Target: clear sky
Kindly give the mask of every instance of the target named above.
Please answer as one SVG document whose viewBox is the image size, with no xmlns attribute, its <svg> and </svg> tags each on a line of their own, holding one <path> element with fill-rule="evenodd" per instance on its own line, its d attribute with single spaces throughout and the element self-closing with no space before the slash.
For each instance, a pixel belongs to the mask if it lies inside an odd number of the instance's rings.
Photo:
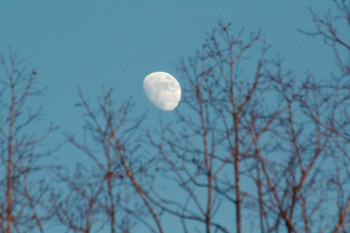
<svg viewBox="0 0 350 233">
<path fill-rule="evenodd" d="M 279 52 L 286 60 L 287 67 L 296 69 L 297 78 L 308 69 L 321 78 L 327 77 L 334 66 L 331 50 L 323 45 L 322 41 L 308 37 L 298 32 L 298 28 L 313 29 L 308 7 L 321 14 L 333 6 L 332 1 L 326 0 L 297 0 L 291 1 L 269 0 L 152 0 L 107 0 L 103 1 L 89 0 L 43 0 L 21 1 L 0 0 L 0 52 L 7 52 L 8 45 L 22 57 L 26 58 L 28 66 L 37 69 L 39 83 L 48 87 L 45 97 L 41 100 L 44 104 L 45 122 L 51 121 L 60 126 L 60 133 L 67 132 L 80 135 L 81 110 L 73 106 L 78 102 L 77 87 L 81 87 L 85 95 L 92 99 L 101 93 L 101 86 L 114 87 L 114 96 L 117 103 L 132 97 L 136 104 L 136 110 L 139 114 L 149 108 L 147 127 L 155 126 L 159 111 L 146 99 L 142 89 L 143 78 L 148 74 L 155 71 L 165 71 L 174 75 L 182 84 L 183 78 L 177 76 L 173 64 L 179 61 L 181 57 L 189 57 L 200 47 L 205 37 L 205 32 L 211 30 L 219 20 L 232 23 L 233 32 L 243 27 L 248 31 L 261 29 L 273 52 Z M 69 154 L 72 149 L 66 146 L 59 153 Z M 162 113 L 171 120 L 172 112 Z M 63 136 L 57 136 L 56 140 L 61 140 Z"/>
</svg>

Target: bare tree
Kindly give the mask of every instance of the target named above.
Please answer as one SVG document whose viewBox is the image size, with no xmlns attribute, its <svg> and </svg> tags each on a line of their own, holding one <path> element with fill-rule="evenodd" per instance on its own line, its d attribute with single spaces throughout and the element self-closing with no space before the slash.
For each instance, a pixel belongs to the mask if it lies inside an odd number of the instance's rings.
<svg viewBox="0 0 350 233">
<path fill-rule="evenodd" d="M 182 101 L 190 114 L 177 112 L 179 121 L 173 125 L 164 124 L 158 138 L 149 133 L 150 142 L 158 149 L 160 159 L 163 163 L 161 171 L 163 176 L 168 178 L 169 187 L 178 186 L 178 198 L 168 198 L 163 195 L 159 195 L 157 202 L 161 209 L 182 223 L 184 232 L 192 232 L 191 228 L 202 228 L 197 232 L 246 232 L 249 225 L 243 226 L 243 222 L 251 221 L 251 232 L 272 232 L 349 232 L 350 218 L 349 127 L 349 63 L 345 58 L 349 53 L 349 47 L 342 31 L 336 28 L 337 23 L 350 29 L 350 5 L 344 1 L 336 4 L 339 13 L 333 19 L 330 12 L 323 19 L 310 11 L 317 31 L 307 35 L 320 36 L 333 49 L 340 74 L 335 74 L 328 80 L 319 80 L 310 73 L 303 79 L 295 77 L 292 71 L 285 68 L 282 59 L 278 56 L 273 59 L 265 57 L 269 48 L 264 41 L 260 32 L 245 35 L 242 30 L 235 34 L 231 32 L 230 25 L 221 23 L 210 33 L 202 48 L 187 60 L 182 60 L 177 68 L 184 79 L 184 93 Z M 231 222 L 225 218 L 230 213 Z"/>
<path fill-rule="evenodd" d="M 47 190 L 45 183 L 38 173 L 41 169 L 40 159 L 49 153 L 42 148 L 44 144 L 44 140 L 54 128 L 52 126 L 40 136 L 31 133 L 36 124 L 40 121 L 41 115 L 41 107 L 33 108 L 28 103 L 33 97 L 42 96 L 44 89 L 37 88 L 36 81 L 36 70 L 29 71 L 24 64 L 24 59 L 19 59 L 16 54 L 9 49 L 8 56 L 0 54 L 0 63 L 2 68 L 0 76 L 0 153 L 1 165 L 0 188 L 1 192 L 0 203 L 0 231 L 9 233 L 14 232 L 29 232 L 36 229 L 40 232 L 44 232 L 43 227 L 43 223 L 47 217 L 40 205 L 43 197 Z"/>
<path fill-rule="evenodd" d="M 73 174 L 69 176 L 66 170 L 57 172 L 57 176 L 61 183 L 67 187 L 62 189 L 67 191 L 65 197 L 59 198 L 61 190 L 54 192 L 51 200 L 55 216 L 59 223 L 64 225 L 71 232 L 122 232 L 126 233 L 132 231 L 138 222 L 144 225 L 152 232 L 163 232 L 159 217 L 159 213 L 149 199 L 148 193 L 153 187 L 154 172 L 150 172 L 155 162 L 140 150 L 141 142 L 140 138 L 141 134 L 140 124 L 145 116 L 132 118 L 131 112 L 134 104 L 130 101 L 126 101 L 117 110 L 112 100 L 112 89 L 103 92 L 102 96 L 98 98 L 98 104 L 95 109 L 84 97 L 80 91 L 80 103 L 76 105 L 84 109 L 84 136 L 81 141 L 70 135 L 66 136 L 69 142 L 82 152 L 84 161 L 78 164 Z M 155 224 L 148 221 L 149 216 Z"/>
<path fill-rule="evenodd" d="M 160 203 L 164 203 L 164 210 L 173 215 L 180 218 L 186 233 L 189 220 L 204 224 L 205 232 L 230 232 L 234 228 L 236 232 L 242 232 L 242 223 L 244 204 L 249 188 L 253 183 L 249 180 L 247 174 L 257 166 L 251 162 L 254 158 L 256 141 L 250 135 L 252 126 L 256 125 L 258 129 L 258 137 L 262 137 L 287 107 L 280 105 L 275 107 L 266 105 L 274 93 L 272 84 L 268 75 L 267 68 L 270 64 L 265 57 L 268 47 L 264 41 L 260 32 L 250 34 L 246 37 L 242 28 L 235 36 L 230 31 L 230 24 L 219 23 L 209 35 L 201 50 L 197 52 L 193 58 L 181 61 L 178 69 L 185 78 L 183 101 L 192 113 L 187 115 L 178 112 L 180 119 L 176 128 L 180 126 L 181 130 L 166 128 L 161 136 L 160 142 L 151 139 L 153 144 L 158 147 L 168 174 L 175 181 L 184 194 L 186 201 L 160 198 Z M 222 218 L 221 210 L 230 212 L 230 220 Z M 253 53 L 257 58 L 248 60 Z M 169 204 L 173 205 L 172 209 L 166 208 Z M 249 69 L 255 72 L 243 72 Z"/>
<path fill-rule="evenodd" d="M 308 35 L 320 37 L 333 49 L 338 70 L 327 80 L 320 80 L 310 72 L 301 78 L 295 76 L 292 70 L 286 68 L 282 58 L 269 56 L 269 48 L 261 32 L 245 33 L 243 29 L 233 34 L 231 24 L 220 23 L 209 33 L 202 47 L 191 58 L 181 60 L 177 68 L 183 79 L 183 111 L 176 110 L 178 121 L 174 123 L 160 121 L 162 130 L 156 134 L 149 130 L 146 135 L 140 128 L 144 116 L 133 118 L 131 114 L 134 104 L 127 100 L 117 109 L 113 103 L 111 90 L 104 91 L 95 109 L 80 92 L 80 105 L 84 112 L 83 139 L 67 136 L 68 141 L 77 149 L 84 162 L 78 164 L 73 172 L 63 169 L 56 171 L 56 177 L 61 186 L 52 193 L 50 202 L 56 221 L 70 232 L 135 232 L 139 223 L 152 232 L 168 232 L 162 221 L 166 217 L 182 225 L 182 232 L 263 232 L 335 232 L 350 232 L 350 114 L 349 110 L 350 98 L 350 66 L 346 58 L 350 50 L 348 40 L 336 25 L 341 24 L 350 30 L 350 5 L 344 1 L 335 3 L 339 12 L 334 18 L 329 11 L 323 18 L 310 11 L 317 32 L 302 32 Z M 149 150 L 145 140 L 154 147 Z"/>
<path fill-rule="evenodd" d="M 343 28 L 349 29 L 350 25 L 350 15 L 349 11 L 350 7 L 350 3 L 347 1 L 340 1 L 334 0 L 337 12 L 334 16 L 331 10 L 328 10 L 323 16 L 317 15 L 311 8 L 310 11 L 311 16 L 315 27 L 315 31 L 311 31 L 299 30 L 305 34 L 314 37 L 321 37 L 326 45 L 330 46 L 334 52 L 336 63 L 343 75 L 349 75 L 350 73 L 349 57 L 350 45 L 349 40 L 346 36 L 347 31 Z"/>
</svg>

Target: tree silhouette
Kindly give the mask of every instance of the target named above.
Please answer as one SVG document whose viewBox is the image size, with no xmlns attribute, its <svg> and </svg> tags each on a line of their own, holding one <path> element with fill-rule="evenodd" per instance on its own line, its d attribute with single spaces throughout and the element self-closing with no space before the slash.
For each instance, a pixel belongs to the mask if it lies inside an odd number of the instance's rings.
<svg viewBox="0 0 350 233">
<path fill-rule="evenodd" d="M 76 105 L 84 109 L 84 139 L 80 141 L 71 135 L 66 136 L 69 142 L 82 152 L 85 161 L 78 164 L 71 176 L 65 168 L 56 172 L 61 188 L 53 192 L 51 199 L 52 206 L 57 221 L 72 232 L 82 232 L 86 233 L 98 231 L 119 232 L 131 232 L 138 223 L 142 223 L 153 232 L 162 232 L 157 212 L 151 204 L 147 194 L 153 187 L 154 174 L 149 172 L 153 164 L 152 159 L 143 154 L 140 148 L 140 134 L 138 128 L 144 117 L 132 117 L 131 112 L 134 104 L 130 101 L 125 102 L 117 109 L 112 100 L 112 89 L 104 91 L 98 99 L 98 106 L 94 109 L 79 90 L 81 102 Z M 157 231 L 147 220 L 149 215 L 157 225 Z M 61 193 L 66 189 L 66 195 L 62 197 Z"/>
<path fill-rule="evenodd" d="M 110 92 L 106 92 L 100 100 L 96 111 L 92 110 L 81 94 L 82 105 L 85 109 L 87 122 L 84 127 L 93 136 L 89 141 L 97 142 L 101 149 L 95 150 L 71 137 L 69 141 L 84 152 L 99 168 L 97 174 L 80 166 L 73 177 L 59 176 L 77 196 L 65 200 L 56 206 L 58 216 L 74 232 L 90 232 L 90 223 L 100 221 L 96 216 L 94 221 L 79 211 L 68 221 L 59 216 L 70 216 L 73 200 L 79 198 L 87 203 L 75 209 L 86 213 L 99 215 L 105 210 L 103 219 L 109 219 L 110 232 L 116 232 L 124 228 L 115 219 L 115 211 L 145 225 L 152 232 L 168 232 L 162 220 L 168 218 L 181 225 L 183 232 L 272 232 L 349 232 L 350 189 L 349 154 L 349 65 L 344 58 L 349 48 L 335 24 L 342 20 L 349 24 L 349 5 L 343 2 L 336 4 L 340 14 L 333 18 L 328 12 L 323 19 L 311 11 L 312 20 L 315 24 L 316 32 L 302 32 L 307 35 L 321 36 L 334 52 L 339 73 L 327 80 L 319 80 L 310 72 L 302 78 L 294 76 L 293 70 L 285 68 L 284 61 L 280 56 L 272 57 L 261 32 L 245 33 L 243 29 L 233 34 L 232 26 L 221 22 L 209 33 L 202 47 L 191 58 L 181 60 L 176 69 L 184 79 L 182 106 L 186 111 L 176 111 L 177 123 L 168 123 L 161 120 L 162 131 L 155 133 L 149 130 L 141 139 L 130 134 L 129 141 L 124 141 L 125 135 L 134 132 L 140 132 L 140 119 L 132 121 L 128 114 L 132 106 L 129 101 L 114 113 L 111 101 Z M 135 155 L 137 150 L 153 145 L 153 150 L 148 151 L 148 160 Z M 125 208 L 122 200 L 113 198 L 127 196 L 130 204 L 142 208 L 137 210 Z M 77 215 L 85 226 L 84 230 L 75 230 L 71 223 Z M 89 173 L 93 174 L 88 183 L 80 183 L 80 177 L 89 177 Z M 176 190 L 176 195 L 160 189 L 161 184 L 170 190 Z M 128 194 L 122 194 L 124 185 L 131 188 Z M 126 182 L 121 184 L 117 182 L 120 177 Z"/>
<path fill-rule="evenodd" d="M 159 159 L 164 162 L 164 177 L 169 177 L 169 183 L 178 187 L 180 198 L 171 199 L 160 196 L 158 203 L 162 209 L 183 224 L 183 232 L 191 232 L 192 222 L 196 222 L 196 227 L 203 227 L 197 232 L 247 232 L 248 226 L 243 227 L 243 219 L 251 222 L 251 232 L 349 232 L 350 191 L 349 186 L 349 100 L 349 64 L 343 58 L 350 51 L 346 41 L 336 27 L 336 23 L 349 26 L 350 8 L 348 2 L 336 3 L 340 14 L 333 18 L 328 12 L 323 19 L 310 11 L 317 31 L 306 35 L 321 36 L 334 51 L 337 64 L 340 72 L 327 80 L 320 81 L 310 73 L 303 79 L 295 77 L 292 71 L 284 68 L 283 60 L 278 55 L 275 59 L 267 58 L 268 47 L 259 32 L 245 35 L 242 29 L 234 35 L 229 24 L 219 23 L 209 35 L 202 48 L 187 60 L 182 60 L 178 66 L 178 70 L 185 80 L 183 102 L 191 113 L 176 112 L 179 120 L 176 125 L 164 125 L 158 140 L 150 135 L 150 141 L 159 151 Z M 234 226 L 224 218 L 229 212 Z"/>
<path fill-rule="evenodd" d="M 350 64 L 348 60 L 350 49 L 348 35 L 350 27 L 350 4 L 345 1 L 335 1 L 337 12 L 334 17 L 330 10 L 322 17 L 311 10 L 311 19 L 315 26 L 315 31 L 299 30 L 308 38 L 322 39 L 334 52 L 336 69 L 326 80 L 315 77 L 310 71 L 303 77 L 297 77 L 280 56 L 272 56 L 268 45 L 260 31 L 248 33 L 243 29 L 237 30 L 228 23 L 220 22 L 208 33 L 202 46 L 189 59 L 183 59 L 176 65 L 178 77 L 182 77 L 183 96 L 181 106 L 175 112 L 177 122 L 158 121 L 162 130 L 142 129 L 142 122 L 146 115 L 134 116 L 134 103 L 130 100 L 124 102 L 118 107 L 114 104 L 111 89 L 104 89 L 95 106 L 79 91 L 80 102 L 76 106 L 83 110 L 82 125 L 83 137 L 66 135 L 67 142 L 76 149 L 76 155 L 83 159 L 72 170 L 62 166 L 51 170 L 54 176 L 48 196 L 48 185 L 36 173 L 41 170 L 40 159 L 47 154 L 40 149 L 41 143 L 54 128 L 50 128 L 42 137 L 35 137 L 30 132 L 40 118 L 41 108 L 34 112 L 26 107 L 28 98 L 42 95 L 43 90 L 35 88 L 36 71 L 28 72 L 14 53 L 10 52 L 8 58 L 0 57 L 3 70 L 0 81 L 0 167 L 0 229 L 2 233 L 44 231 L 44 225 L 58 225 L 68 232 L 90 233 L 94 232 L 129 233 L 144 229 L 148 232 L 163 233 L 175 231 L 164 222 L 170 221 L 177 227 L 176 232 L 236 233 L 249 232 L 284 232 L 293 233 L 350 232 Z"/>
<path fill-rule="evenodd" d="M 0 157 L 1 161 L 0 166 L 0 188 L 1 192 L 0 201 L 0 231 L 9 233 L 14 232 L 30 232 L 35 229 L 43 233 L 43 222 L 48 219 L 42 207 L 42 199 L 44 194 L 47 193 L 47 186 L 43 179 L 36 174 L 43 168 L 39 161 L 43 157 L 50 153 L 40 148 L 44 145 L 44 140 L 55 127 L 49 127 L 49 129 L 40 136 L 36 135 L 32 132 L 33 128 L 40 121 L 41 115 L 41 107 L 35 108 L 29 106 L 28 101 L 43 94 L 44 89 L 36 88 L 36 70 L 29 71 L 24 64 L 24 59 L 19 59 L 16 54 L 10 48 L 8 55 L 0 54 L 1 71 L 0 82 L 1 87 L 0 96 Z"/>
</svg>

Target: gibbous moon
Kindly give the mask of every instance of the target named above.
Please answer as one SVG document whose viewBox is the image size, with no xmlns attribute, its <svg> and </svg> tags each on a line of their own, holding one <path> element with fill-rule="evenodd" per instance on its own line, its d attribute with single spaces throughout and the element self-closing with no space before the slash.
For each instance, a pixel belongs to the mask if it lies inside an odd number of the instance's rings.
<svg viewBox="0 0 350 233">
<path fill-rule="evenodd" d="M 143 83 L 143 87 L 146 95 L 151 102 L 158 108 L 164 111 L 170 111 L 176 108 L 181 98 L 181 88 L 177 80 L 171 75 L 165 72 L 154 72 L 145 77 Z"/>
</svg>

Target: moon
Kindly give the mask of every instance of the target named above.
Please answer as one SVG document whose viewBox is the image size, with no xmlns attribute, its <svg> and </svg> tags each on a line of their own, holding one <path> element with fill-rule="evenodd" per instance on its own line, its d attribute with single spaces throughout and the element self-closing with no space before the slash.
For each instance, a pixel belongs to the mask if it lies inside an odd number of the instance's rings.
<svg viewBox="0 0 350 233">
<path fill-rule="evenodd" d="M 151 103 L 161 110 L 166 111 L 170 111 L 175 109 L 179 103 L 181 98 L 181 88 L 179 82 L 173 76 L 168 73 L 159 71 L 160 72 L 155 72 L 148 75 L 144 78 L 143 85 L 144 91 Z"/>
</svg>

